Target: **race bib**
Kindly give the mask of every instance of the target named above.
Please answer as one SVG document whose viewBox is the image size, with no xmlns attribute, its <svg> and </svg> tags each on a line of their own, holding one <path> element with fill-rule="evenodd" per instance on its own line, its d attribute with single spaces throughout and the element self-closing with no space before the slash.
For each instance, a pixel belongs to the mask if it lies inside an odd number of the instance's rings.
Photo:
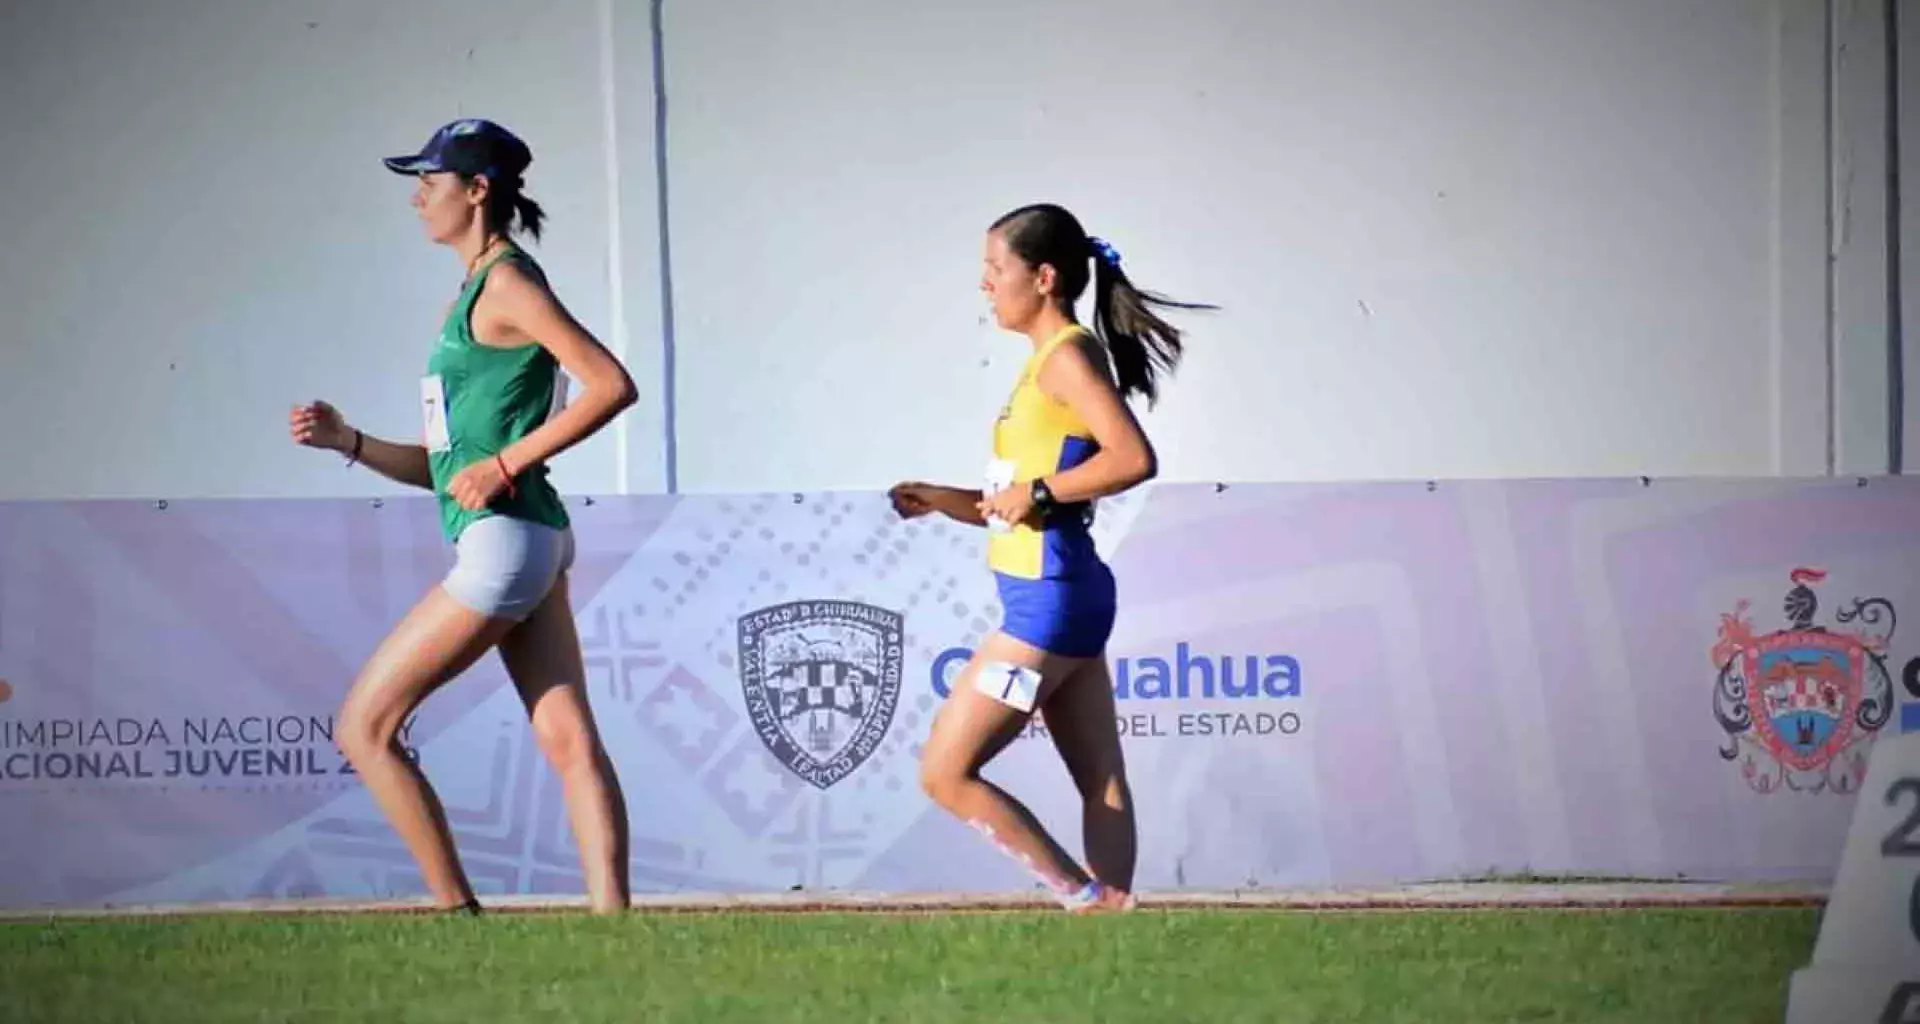
<svg viewBox="0 0 1920 1024">
<path fill-rule="evenodd" d="M 984 480 L 983 493 L 989 497 L 1011 486 L 1014 481 L 1015 465 L 1011 460 L 993 459 L 988 464 Z M 990 532 L 1003 533 L 1011 530 L 1012 526 L 997 517 L 989 516 L 987 522 Z"/>
<path fill-rule="evenodd" d="M 429 452 L 445 452 L 452 448 L 448 429 L 444 382 L 438 374 L 423 377 L 420 381 L 423 424 L 423 443 Z"/>
<path fill-rule="evenodd" d="M 553 390 L 553 398 L 548 409 L 546 419 L 551 420 L 567 408 L 570 385 L 570 377 L 563 371 L 556 368 Z"/>
<path fill-rule="evenodd" d="M 989 662 L 981 666 L 975 678 L 976 690 L 1022 713 L 1032 712 L 1042 680 L 1041 674 L 1033 669 L 1004 662 Z"/>
</svg>

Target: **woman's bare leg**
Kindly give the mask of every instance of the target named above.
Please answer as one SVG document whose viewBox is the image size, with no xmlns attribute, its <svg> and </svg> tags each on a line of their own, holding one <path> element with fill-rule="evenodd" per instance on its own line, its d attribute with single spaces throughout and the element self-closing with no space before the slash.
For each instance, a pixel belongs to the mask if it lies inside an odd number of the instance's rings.
<svg viewBox="0 0 1920 1024">
<path fill-rule="evenodd" d="M 1052 838 L 1024 805 L 979 775 L 982 768 L 1020 733 L 1030 716 L 975 688 L 982 666 L 1001 662 L 1040 671 L 1040 701 L 1080 666 L 1079 660 L 1055 657 L 998 632 L 990 637 L 958 676 L 936 719 L 922 754 L 922 788 L 938 805 L 976 829 L 1036 875 L 1058 898 L 1067 899 L 1085 887 L 1090 878 Z"/>
<path fill-rule="evenodd" d="M 513 623 L 476 613 L 436 586 L 402 619 L 366 663 L 344 701 L 336 724 L 336 740 L 373 797 L 416 861 L 428 888 L 439 905 L 450 908 L 473 904 L 474 895 L 459 862 L 442 805 L 417 765 L 406 757 L 396 738 L 403 722 L 428 694 L 472 665 L 507 632 Z"/>
<path fill-rule="evenodd" d="M 1084 848 L 1091 874 L 1104 885 L 1127 894 L 1132 888 L 1137 855 L 1137 831 L 1120 738 L 1111 676 L 1104 657 L 1089 660 L 1054 691 L 1042 710 L 1048 731 L 1083 799 Z"/>
<path fill-rule="evenodd" d="M 580 854 L 591 906 L 596 913 L 612 913 L 630 906 L 628 822 L 624 798 L 611 761 L 602 745 L 588 700 L 582 653 L 569 600 L 567 577 L 563 574 L 538 609 L 500 643 L 502 656 L 529 715 L 537 742 L 561 781 L 571 825 Z"/>
</svg>

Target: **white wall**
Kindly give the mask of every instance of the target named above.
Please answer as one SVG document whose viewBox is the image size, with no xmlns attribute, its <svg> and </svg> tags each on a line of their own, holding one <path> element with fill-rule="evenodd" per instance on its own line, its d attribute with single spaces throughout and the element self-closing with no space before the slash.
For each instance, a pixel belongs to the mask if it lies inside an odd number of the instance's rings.
<svg viewBox="0 0 1920 1024">
<path fill-rule="evenodd" d="M 284 441 L 285 408 L 306 397 L 330 397 L 376 433 L 413 432 L 413 381 L 460 268 L 417 235 L 402 181 L 376 163 L 457 114 L 486 114 L 526 134 L 539 155 L 529 181 L 554 218 L 541 254 L 564 300 L 627 361 L 644 391 L 641 407 L 558 465 L 559 482 L 574 493 L 667 488 L 666 361 L 674 359 L 680 490 L 881 487 L 906 474 L 971 480 L 1022 348 L 984 323 L 976 288 L 980 229 L 1004 208 L 1042 197 L 1067 202 L 1119 247 L 1142 284 L 1225 307 L 1190 319 L 1192 356 L 1150 419 L 1170 480 L 1880 472 L 1886 453 L 1884 206 L 1874 208 L 1885 84 L 1874 0 L 1460 0 L 1189 0 L 989 0 L 960 7 L 859 0 L 667 2 L 664 21 L 674 332 L 663 329 L 650 5 L 626 0 L 412 0 L 65 0 L 0 8 L 0 144 L 9 155 L 1 197 L 0 433 L 19 449 L 0 498 L 382 493 L 392 488 Z"/>
<path fill-rule="evenodd" d="M 384 170 L 380 156 L 415 150 L 438 125 L 459 115 L 488 115 L 518 130 L 536 150 L 528 190 L 552 216 L 547 243 L 535 248 L 574 314 L 612 345 L 611 231 L 653 236 L 651 103 L 636 127 L 620 109 L 621 194 L 640 194 L 642 209 L 611 218 L 602 7 L 586 1 L 533 5 L 491 0 L 168 0 L 62 0 L 0 7 L 0 147 L 8 156 L 0 202 L 0 308 L 5 310 L 0 432 L 18 447 L 0 497 L 382 494 L 396 489 L 325 454 L 296 450 L 286 439 L 287 408 L 309 398 L 331 399 L 367 430 L 389 436 L 417 437 L 417 377 L 463 270 L 451 253 L 425 242 L 407 202 L 411 183 Z M 555 472 L 569 490 L 614 491 L 631 475 L 644 488 L 658 483 L 659 423 L 644 415 L 628 418 L 630 464 L 623 465 L 621 438 L 610 432 L 564 457 Z M 624 352 L 646 390 L 659 391 L 654 249 L 625 253 L 625 321 L 646 344 Z M 643 7 L 638 22 L 615 24 L 625 89 L 651 95 L 650 36 Z"/>
<path fill-rule="evenodd" d="M 714 0 L 668 7 L 669 89 L 683 115 L 671 131 L 680 348 L 688 406 L 680 428 L 691 489 L 881 485 L 907 472 L 971 478 L 982 460 L 991 416 L 1023 351 L 1020 342 L 979 326 L 974 283 L 981 227 L 1024 200 L 1059 199 L 1117 244 L 1142 283 L 1225 307 L 1192 324 L 1192 358 L 1152 422 L 1172 479 L 1296 479 L 1603 474 L 1709 475 L 1826 472 L 1826 267 L 1825 8 L 1820 4 L 1638 0 L 1596 2 L 1369 0 L 1196 0 L 1178 6 L 1144 0 L 995 0 L 940 11 L 876 0 L 795 5 L 767 0 Z M 1848 359 L 1842 399 L 1885 387 L 1873 368 Z M 1859 463 L 1874 425 L 1855 425 L 1843 400 L 1844 455 Z"/>
</svg>

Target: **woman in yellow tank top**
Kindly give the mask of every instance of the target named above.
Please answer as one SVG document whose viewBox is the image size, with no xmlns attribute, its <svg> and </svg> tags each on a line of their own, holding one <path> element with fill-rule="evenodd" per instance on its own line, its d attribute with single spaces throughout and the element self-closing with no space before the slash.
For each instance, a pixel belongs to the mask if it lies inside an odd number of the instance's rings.
<svg viewBox="0 0 1920 1024">
<path fill-rule="evenodd" d="M 1180 333 L 1153 312 L 1153 307 L 1208 308 L 1169 300 L 1134 288 L 1110 245 L 1087 235 L 1076 218 L 1062 207 L 1046 204 L 1017 208 L 988 230 L 982 285 L 1000 327 L 1027 336 L 1034 348 L 995 426 L 985 488 L 977 490 L 904 482 L 890 492 L 895 509 L 906 518 L 934 512 L 989 529 L 988 560 L 998 586 L 1005 618 L 957 678 L 922 753 L 922 784 L 930 797 L 1028 867 L 1071 912 L 1130 908 L 1137 842 L 1105 649 L 1115 619 L 1116 583 L 1090 537 L 1093 501 L 1144 483 L 1158 471 L 1154 451 L 1126 403 L 1133 394 L 1157 398 L 1158 377 L 1175 366 L 1182 352 Z M 1017 800 L 979 775 L 984 766 L 1014 738 L 1038 710 L 1083 797 L 1087 870 L 1078 865 Z M 1096 295 L 1092 330 L 1075 320 L 1075 304 L 1091 282 Z"/>
</svg>

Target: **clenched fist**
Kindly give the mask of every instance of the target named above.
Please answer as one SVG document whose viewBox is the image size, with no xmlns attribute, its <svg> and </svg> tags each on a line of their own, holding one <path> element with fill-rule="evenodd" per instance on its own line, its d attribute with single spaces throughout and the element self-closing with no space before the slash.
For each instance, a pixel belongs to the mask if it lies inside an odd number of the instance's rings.
<svg viewBox="0 0 1920 1024">
<path fill-rule="evenodd" d="M 290 431 L 293 440 L 300 445 L 345 453 L 352 448 L 356 435 L 355 431 L 347 425 L 338 410 L 324 401 L 316 401 L 304 406 L 295 406 L 290 415 Z"/>
</svg>

